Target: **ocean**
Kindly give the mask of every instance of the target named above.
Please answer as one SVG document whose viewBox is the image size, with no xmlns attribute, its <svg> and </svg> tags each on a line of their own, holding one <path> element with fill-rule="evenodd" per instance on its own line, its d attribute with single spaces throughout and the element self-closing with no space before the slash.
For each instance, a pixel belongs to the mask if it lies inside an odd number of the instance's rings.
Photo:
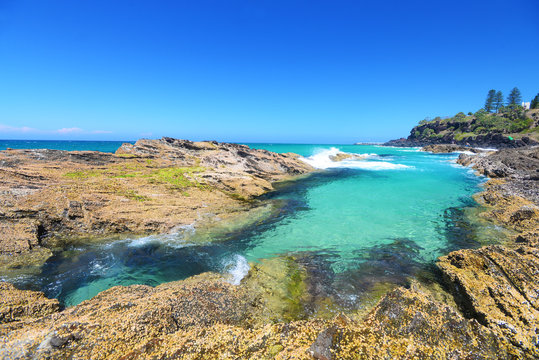
<svg viewBox="0 0 539 360">
<path fill-rule="evenodd" d="M 468 215 L 478 209 L 471 196 L 480 190 L 485 179 L 454 163 L 458 154 L 434 154 L 422 152 L 415 148 L 393 148 L 371 145 L 246 144 L 252 147 L 278 152 L 294 152 L 320 171 L 306 178 L 285 184 L 262 197 L 278 209 L 255 224 L 203 236 L 213 241 L 199 241 L 195 227 L 186 227 L 177 234 L 115 239 L 97 244 L 77 244 L 55 254 L 38 273 L 18 274 L 15 278 L 0 274 L 0 278 L 16 283 L 19 287 L 44 291 L 47 296 L 59 298 L 65 306 L 75 305 L 114 285 L 146 284 L 156 285 L 208 271 L 216 271 L 228 275 L 231 282 L 238 283 L 248 271 L 251 264 L 267 259 L 292 256 L 318 277 L 325 294 L 346 308 L 360 308 L 370 292 L 382 283 L 386 286 L 406 285 L 410 278 L 435 276 L 432 270 L 436 258 L 450 251 L 466 247 L 475 247 L 504 235 L 488 224 L 471 224 Z M 87 150 L 114 151 L 123 142 L 80 142 L 0 141 L 0 148 L 50 148 L 68 150 Z M 359 155 L 360 160 L 348 159 L 335 164 L 329 158 L 340 152 Z"/>
</svg>

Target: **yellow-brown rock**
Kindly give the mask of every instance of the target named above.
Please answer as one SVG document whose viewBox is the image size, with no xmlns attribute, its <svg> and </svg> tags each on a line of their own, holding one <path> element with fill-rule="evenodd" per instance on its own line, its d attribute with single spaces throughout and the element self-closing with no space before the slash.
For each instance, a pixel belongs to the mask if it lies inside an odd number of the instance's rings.
<svg viewBox="0 0 539 360">
<path fill-rule="evenodd" d="M 539 249 L 523 246 L 512 249 L 502 246 L 488 246 L 476 250 L 468 249 L 453 252 L 439 259 L 438 266 L 442 271 L 464 312 L 509 340 L 513 345 L 522 349 L 530 357 L 539 357 L 538 339 L 539 325 Z"/>
<path fill-rule="evenodd" d="M 314 170 L 294 154 L 280 154 L 250 148 L 243 145 L 212 142 L 193 142 L 168 138 L 158 140 L 139 140 L 136 144 L 123 144 L 116 154 L 96 152 L 73 152 L 41 149 L 0 151 L 0 255 L 17 255 L 45 247 L 63 246 L 63 242 L 79 237 L 101 237 L 109 235 L 163 233 L 174 231 L 180 226 L 195 223 L 207 214 L 224 219 L 236 216 L 253 206 L 246 201 L 273 189 L 272 183 Z"/>
<path fill-rule="evenodd" d="M 466 319 L 450 308 L 436 301 L 420 290 L 399 288 L 390 293 L 361 321 L 353 321 L 343 315 L 337 315 L 331 320 L 314 319 L 288 322 L 252 322 L 264 305 L 255 300 L 249 286 L 233 286 L 218 279 L 217 275 L 206 274 L 184 281 L 174 282 L 154 287 L 142 286 L 116 287 L 103 292 L 92 299 L 54 315 L 35 320 L 24 327 L 8 331 L 0 340 L 0 357 L 13 358 L 169 359 L 291 359 L 359 359 L 364 358 L 399 359 L 428 358 L 432 359 L 465 358 L 472 353 L 474 358 L 494 358 L 507 359 L 522 353 L 493 331 L 473 320 Z"/>
<path fill-rule="evenodd" d="M 0 282 L 0 324 L 15 322 L 38 318 L 57 312 L 59 309 L 59 300 L 46 298 L 42 292 L 16 289 L 12 284 L 5 282 Z"/>
</svg>

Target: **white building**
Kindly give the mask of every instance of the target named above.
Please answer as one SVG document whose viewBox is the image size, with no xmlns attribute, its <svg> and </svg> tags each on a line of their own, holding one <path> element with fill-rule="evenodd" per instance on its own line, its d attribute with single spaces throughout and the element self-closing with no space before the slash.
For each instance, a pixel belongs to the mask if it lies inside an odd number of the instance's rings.
<svg viewBox="0 0 539 360">
<path fill-rule="evenodd" d="M 530 109 L 530 102 L 522 102 L 522 107 L 527 110 Z"/>
</svg>

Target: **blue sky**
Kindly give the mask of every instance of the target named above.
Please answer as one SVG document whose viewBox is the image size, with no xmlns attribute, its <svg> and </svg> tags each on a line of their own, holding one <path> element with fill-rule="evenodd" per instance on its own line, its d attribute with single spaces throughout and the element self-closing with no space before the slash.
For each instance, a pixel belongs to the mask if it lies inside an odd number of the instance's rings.
<svg viewBox="0 0 539 360">
<path fill-rule="evenodd" d="M 507 92 L 517 85 L 527 101 L 539 92 L 539 0 L 442 1 L 291 1 L 205 1 L 146 1 L 0 0 L 0 139 L 84 139 L 129 140 L 170 136 L 197 140 L 204 139 L 251 142 L 347 143 L 358 141 L 380 141 L 408 135 L 410 129 L 422 118 L 477 110 L 482 106 L 488 90 L 492 88 Z"/>
</svg>

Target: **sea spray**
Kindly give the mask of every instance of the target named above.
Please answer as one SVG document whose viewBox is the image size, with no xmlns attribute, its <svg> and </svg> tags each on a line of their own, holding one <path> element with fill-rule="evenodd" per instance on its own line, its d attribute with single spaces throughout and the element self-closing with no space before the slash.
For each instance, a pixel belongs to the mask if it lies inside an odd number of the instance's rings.
<svg viewBox="0 0 539 360">
<path fill-rule="evenodd" d="M 346 168 L 368 170 L 388 170 L 407 169 L 412 167 L 406 165 L 393 163 L 386 161 L 380 161 L 381 157 L 376 154 L 365 154 L 349 153 L 343 152 L 333 146 L 329 149 L 321 149 L 317 151 L 312 155 L 307 157 L 303 157 L 302 160 L 317 169 Z M 346 154 L 350 155 L 350 158 L 338 161 L 332 159 L 339 154 Z"/>
<path fill-rule="evenodd" d="M 223 272 L 228 273 L 229 277 L 228 281 L 234 285 L 239 285 L 241 281 L 248 273 L 250 269 L 250 266 L 247 261 L 246 258 L 236 253 L 231 259 L 225 259 L 223 262 Z"/>
</svg>

